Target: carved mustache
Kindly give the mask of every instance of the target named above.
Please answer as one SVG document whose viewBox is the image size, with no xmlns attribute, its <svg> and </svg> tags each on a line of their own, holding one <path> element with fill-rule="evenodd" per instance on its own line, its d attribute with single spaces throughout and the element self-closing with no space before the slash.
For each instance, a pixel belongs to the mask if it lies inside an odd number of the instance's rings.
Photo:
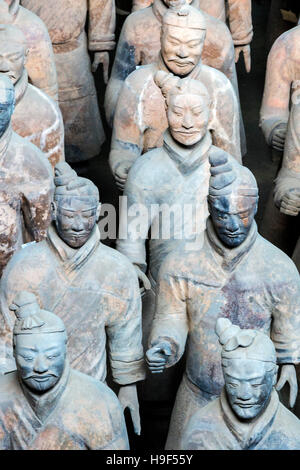
<svg viewBox="0 0 300 470">
<path fill-rule="evenodd" d="M 173 57 L 166 59 L 169 61 L 167 62 L 174 61 L 178 63 L 181 63 L 183 65 L 189 65 L 187 64 L 195 65 L 195 64 L 194 60 L 190 59 L 185 59 L 183 60 L 177 57 Z"/>
</svg>

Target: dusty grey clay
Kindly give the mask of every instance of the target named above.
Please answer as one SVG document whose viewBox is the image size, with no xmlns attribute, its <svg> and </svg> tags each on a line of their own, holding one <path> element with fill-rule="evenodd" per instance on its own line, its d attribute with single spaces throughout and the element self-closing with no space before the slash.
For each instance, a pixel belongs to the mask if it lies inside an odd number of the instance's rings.
<svg viewBox="0 0 300 470">
<path fill-rule="evenodd" d="M 55 100 L 58 98 L 58 87 L 56 70 L 53 51 L 51 41 L 46 27 L 39 17 L 20 5 L 20 0 L 0 0 L 0 23 L 11 24 L 20 28 L 26 38 L 28 46 L 28 53 L 26 67 L 28 74 L 30 83 L 41 89 Z"/>
<path fill-rule="evenodd" d="M 28 74 L 25 67 L 28 54 L 27 42 L 25 37 L 19 28 L 13 25 L 0 25 L 0 73 L 6 73 L 11 79 L 15 88 L 15 93 L 16 105 L 12 119 L 12 126 L 14 131 L 21 136 L 26 138 L 38 147 L 45 155 L 53 166 L 60 161 L 64 161 L 64 126 L 61 113 L 57 103 L 53 99 L 40 89 L 28 83 Z"/>
<path fill-rule="evenodd" d="M 222 346 L 221 359 L 225 385 L 219 397 L 203 408 L 197 411 L 187 424 L 184 431 L 180 449 L 197 450 L 300 450 L 300 420 L 280 403 L 275 387 L 277 379 L 276 351 L 272 342 L 266 334 L 250 329 L 241 329 L 226 318 L 218 318 L 216 325 L 216 332 Z"/>
<path fill-rule="evenodd" d="M 211 155 L 210 160 L 212 166 L 208 198 L 210 216 L 208 220 L 202 248 L 192 251 L 183 246 L 169 255 L 160 269 L 157 290 L 157 305 L 147 355 L 148 364 L 152 372 L 159 372 L 177 363 L 186 348 L 187 352 L 186 370 L 178 392 L 172 415 L 166 448 L 178 450 L 183 427 L 196 410 L 220 395 L 224 382 L 220 358 L 220 351 L 214 326 L 219 317 L 227 317 L 240 327 L 257 329 L 270 335 L 275 345 L 278 363 L 282 365 L 280 389 L 287 380 L 290 384 L 290 404 L 294 405 L 297 394 L 297 382 L 294 364 L 298 364 L 300 357 L 300 316 L 299 312 L 300 278 L 294 263 L 282 252 L 259 235 L 254 218 L 257 209 L 258 191 L 255 178 L 248 169 L 239 165 L 233 160 L 229 163 L 221 156 Z"/>
<path fill-rule="evenodd" d="M 13 349 L 17 370 L 0 377 L 0 449 L 5 450 L 95 450 L 128 449 L 128 441 L 126 428 L 121 406 L 113 392 L 104 384 L 95 379 L 70 368 L 67 358 L 67 333 L 62 320 L 51 312 L 41 309 L 34 294 L 22 290 L 15 298 L 10 310 L 14 311 L 16 318 L 13 330 Z"/>
<path fill-rule="evenodd" d="M 25 241 L 39 241 L 45 238 L 51 218 L 50 206 L 53 195 L 53 182 L 52 169 L 46 157 L 37 147 L 13 132 L 11 122 L 15 104 L 15 90 L 12 82 L 5 74 L 0 74 L 0 167 L 1 177 L 0 200 L 0 277 L 4 268 L 14 252 L 20 248 Z"/>
<path fill-rule="evenodd" d="M 150 65 L 145 65 L 130 74 L 125 81 L 116 108 L 111 149 L 109 162 L 117 184 L 123 191 L 129 170 L 134 162 L 144 152 L 163 145 L 163 134 L 168 126 L 164 99 L 159 88 L 155 83 L 154 78 L 157 71 L 171 72 L 180 77 L 188 76 L 203 83 L 208 90 L 211 101 L 211 112 L 209 126 L 214 144 L 234 156 L 237 160 L 241 161 L 241 154 L 239 117 L 239 108 L 233 87 L 228 79 L 219 71 L 201 63 L 201 58 L 206 30 L 206 21 L 201 11 L 187 5 L 180 10 L 168 8 L 163 17 L 161 44 L 161 54 L 158 60 Z M 184 53 L 181 58 L 183 47 Z"/>
<path fill-rule="evenodd" d="M 54 0 L 50 2 L 42 0 L 21 0 L 22 5 L 38 15 L 44 22 L 48 29 L 53 46 L 57 74 L 59 103 L 63 116 L 65 127 L 66 161 L 80 161 L 89 159 L 99 154 L 105 137 L 98 106 L 97 95 L 93 77 L 89 52 L 95 53 L 92 68 L 95 72 L 99 64 L 103 63 L 104 76 L 107 81 L 109 62 L 109 51 L 113 49 L 115 45 L 114 37 L 115 27 L 115 0 Z M 85 28 L 88 14 L 89 21 L 86 35 Z"/>
<path fill-rule="evenodd" d="M 0 289 L 1 314 L 0 323 L 1 371 L 13 369 L 14 365 L 11 344 L 13 318 L 9 306 L 18 291 L 25 290 L 35 293 L 42 305 L 62 318 L 66 326 L 69 337 L 69 359 L 72 367 L 101 381 L 106 380 L 106 343 L 108 343 L 108 353 L 113 379 L 121 387 L 119 397 L 125 407 L 132 404 L 136 430 L 139 431 L 138 403 L 135 383 L 144 379 L 143 351 L 141 341 L 141 303 L 137 276 L 131 264 L 123 255 L 101 243 L 97 222 L 100 213 L 99 194 L 97 187 L 88 179 L 78 177 L 66 162 L 62 162 L 55 167 L 55 192 L 52 210 L 53 222 L 48 231 L 46 240 L 41 243 L 27 245 L 13 257 L 2 278 Z"/>
</svg>

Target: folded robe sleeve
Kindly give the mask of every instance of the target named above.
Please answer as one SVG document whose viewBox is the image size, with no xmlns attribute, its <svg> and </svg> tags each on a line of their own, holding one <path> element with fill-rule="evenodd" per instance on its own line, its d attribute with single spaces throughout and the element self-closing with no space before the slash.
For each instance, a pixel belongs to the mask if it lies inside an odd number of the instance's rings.
<svg viewBox="0 0 300 470">
<path fill-rule="evenodd" d="M 260 112 L 260 125 L 268 145 L 271 145 L 273 133 L 278 125 L 287 123 L 289 116 L 289 106 L 292 81 L 294 80 L 294 70 L 292 56 L 290 58 L 289 45 L 284 35 L 282 35 L 274 43 L 268 57 L 265 84 L 262 105 Z"/>
<path fill-rule="evenodd" d="M 189 327 L 188 323 L 187 302 L 187 283 L 185 279 L 170 273 L 168 269 L 169 263 L 168 257 L 160 269 L 157 289 L 156 306 L 155 315 L 149 339 L 149 346 L 150 348 L 161 342 L 168 341 L 171 346 L 172 354 L 168 360 L 166 367 L 170 367 L 177 363 L 184 353 Z"/>
<path fill-rule="evenodd" d="M 252 10 L 251 4 L 251 0 L 228 0 L 228 11 L 229 23 L 233 41 L 235 46 L 241 46 L 249 44 L 252 40 L 253 36 L 253 31 L 251 10 Z"/>
<path fill-rule="evenodd" d="M 115 0 L 88 0 L 89 12 L 89 27 L 88 31 L 89 45 L 89 50 L 97 52 L 114 49 L 115 45 L 115 25 L 116 21 Z"/>
<path fill-rule="evenodd" d="M 108 337 L 108 352 L 111 368 L 113 378 L 116 383 L 123 385 L 134 383 L 145 379 L 144 356 L 142 342 L 141 304 L 138 280 L 133 267 L 129 264 L 127 272 L 123 276 L 123 282 L 127 282 L 128 288 L 128 296 L 126 300 L 126 312 L 123 308 L 119 309 L 115 306 L 119 303 L 117 298 L 114 299 L 114 309 L 110 311 L 117 312 L 113 315 L 109 315 L 106 324 L 106 330 Z M 124 304 L 122 299 L 122 305 Z"/>
<path fill-rule="evenodd" d="M 282 282 L 276 286 L 271 294 L 273 298 L 272 318 L 273 318 L 271 329 L 271 338 L 274 343 L 276 349 L 278 364 L 286 364 L 290 363 L 297 364 L 300 362 L 300 279 L 298 271 L 293 263 L 289 263 L 289 268 L 287 265 L 283 266 L 284 274 L 282 277 Z"/>
</svg>

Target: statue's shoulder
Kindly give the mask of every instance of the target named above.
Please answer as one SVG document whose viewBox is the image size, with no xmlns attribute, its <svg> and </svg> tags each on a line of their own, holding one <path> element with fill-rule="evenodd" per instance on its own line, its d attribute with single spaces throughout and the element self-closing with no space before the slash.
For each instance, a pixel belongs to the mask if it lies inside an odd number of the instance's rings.
<svg viewBox="0 0 300 470">
<path fill-rule="evenodd" d="M 17 373 L 18 372 L 14 371 L 0 376 L 0 403 L 6 401 L 14 396 L 20 389 L 19 382 L 17 377 Z"/>
<path fill-rule="evenodd" d="M 100 266 L 101 271 L 105 265 L 107 268 L 106 277 L 111 275 L 114 279 L 119 278 L 124 282 L 128 279 L 136 278 L 136 273 L 134 268 L 132 264 L 126 256 L 117 250 L 101 243 L 101 250 L 98 251 Z"/>
<path fill-rule="evenodd" d="M 127 33 L 139 31 L 142 31 L 144 36 L 149 34 L 149 31 L 145 30 L 145 26 L 151 27 L 150 22 L 158 22 L 153 12 L 152 6 L 144 8 L 131 13 L 126 19 L 123 26 Z"/>
<path fill-rule="evenodd" d="M 32 114 L 35 110 L 38 115 L 41 127 L 45 128 L 45 125 L 52 126 L 59 116 L 59 110 L 57 105 L 55 101 L 42 90 L 32 84 L 28 84 L 27 90 L 24 96 L 24 106 L 29 106 Z"/>
<path fill-rule="evenodd" d="M 23 30 L 22 26 L 24 26 L 24 30 L 23 32 L 29 42 L 36 42 L 40 40 L 45 39 L 49 41 L 49 34 L 44 22 L 39 18 L 40 17 L 28 9 L 21 6 L 20 5 L 17 15 L 15 23 Z"/>
<path fill-rule="evenodd" d="M 136 91 L 137 92 L 142 90 L 145 86 L 145 85 L 149 85 L 149 83 L 155 85 L 153 79 L 156 68 L 155 64 L 146 64 L 148 65 L 143 65 L 139 66 L 136 70 L 129 74 L 124 83 L 130 88 L 133 87 Z"/>
<path fill-rule="evenodd" d="M 299 274 L 294 263 L 290 257 L 285 253 L 266 239 L 259 234 L 255 243 L 255 248 L 256 258 L 264 259 L 268 269 L 273 275 L 278 274 L 282 280 L 282 274 L 284 271 L 284 276 L 287 280 L 288 277 L 294 277 L 299 278 Z"/>
</svg>

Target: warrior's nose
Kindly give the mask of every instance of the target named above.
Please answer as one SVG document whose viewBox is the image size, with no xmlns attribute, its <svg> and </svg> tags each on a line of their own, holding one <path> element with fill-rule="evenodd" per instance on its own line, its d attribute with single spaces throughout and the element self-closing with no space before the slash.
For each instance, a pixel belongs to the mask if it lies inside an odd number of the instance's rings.
<svg viewBox="0 0 300 470">
<path fill-rule="evenodd" d="M 48 367 L 46 361 L 41 357 L 37 357 L 34 364 L 34 371 L 40 374 L 41 374 L 47 371 L 48 369 Z"/>
</svg>

